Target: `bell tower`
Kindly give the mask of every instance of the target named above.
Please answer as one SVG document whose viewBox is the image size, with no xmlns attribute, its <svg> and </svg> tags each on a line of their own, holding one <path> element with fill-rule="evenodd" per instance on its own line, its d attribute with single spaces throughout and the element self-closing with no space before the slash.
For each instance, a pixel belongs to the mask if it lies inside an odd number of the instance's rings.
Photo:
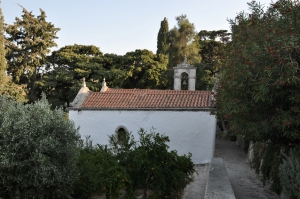
<svg viewBox="0 0 300 199">
<path fill-rule="evenodd" d="M 173 67 L 174 71 L 174 90 L 181 90 L 187 88 L 187 90 L 194 91 L 195 91 L 196 72 L 196 67 L 195 67 L 187 62 L 187 59 L 185 55 L 184 61 L 180 64 L 176 64 L 178 65 L 175 67 Z"/>
</svg>

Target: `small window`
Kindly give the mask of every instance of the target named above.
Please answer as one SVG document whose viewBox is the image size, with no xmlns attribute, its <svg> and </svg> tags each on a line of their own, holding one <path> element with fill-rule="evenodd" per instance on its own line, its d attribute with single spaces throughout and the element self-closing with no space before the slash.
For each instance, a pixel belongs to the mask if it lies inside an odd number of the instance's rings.
<svg viewBox="0 0 300 199">
<path fill-rule="evenodd" d="M 117 136 L 118 142 L 124 142 L 126 139 L 127 134 L 125 130 L 126 129 L 120 128 L 117 133 Z"/>
<path fill-rule="evenodd" d="M 116 133 L 115 135 L 118 143 L 121 144 L 125 141 L 127 136 L 128 136 L 128 135 L 127 131 L 128 132 L 126 128 L 122 126 L 121 126 L 117 128 Z"/>
</svg>

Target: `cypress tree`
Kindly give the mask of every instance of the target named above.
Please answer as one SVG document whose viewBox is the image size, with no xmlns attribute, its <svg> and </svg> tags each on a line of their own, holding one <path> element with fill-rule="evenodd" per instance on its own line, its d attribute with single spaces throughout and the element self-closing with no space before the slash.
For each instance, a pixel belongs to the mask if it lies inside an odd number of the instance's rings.
<svg viewBox="0 0 300 199">
<path fill-rule="evenodd" d="M 169 28 L 167 18 L 166 20 L 166 16 L 162 22 L 161 20 L 161 25 L 158 33 L 157 42 L 157 51 L 156 53 L 157 55 L 162 54 L 166 55 L 167 54 L 168 46 L 168 42 L 167 40 Z"/>
<path fill-rule="evenodd" d="M 12 82 L 10 78 L 6 75 L 7 65 L 6 59 L 5 57 L 6 55 L 6 51 L 5 46 L 6 40 L 4 36 L 4 15 L 3 17 L 1 6 L 0 9 L 0 95 L 6 94 L 9 97 L 22 102 L 26 102 L 26 94 L 24 90 L 24 85 L 17 85 Z"/>
<path fill-rule="evenodd" d="M 5 72 L 7 68 L 5 56 L 6 53 L 4 45 L 4 18 L 2 13 L 2 9 L 0 7 L 0 85 L 1 87 L 5 85 L 4 84 L 6 79 L 6 74 Z M 0 2 L 1 4 L 1 0 Z"/>
</svg>

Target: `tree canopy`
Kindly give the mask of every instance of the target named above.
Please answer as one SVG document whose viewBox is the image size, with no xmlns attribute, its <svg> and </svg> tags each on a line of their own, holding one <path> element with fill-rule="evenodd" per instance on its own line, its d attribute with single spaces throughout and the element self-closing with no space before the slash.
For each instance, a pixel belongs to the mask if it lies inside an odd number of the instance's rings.
<svg viewBox="0 0 300 199">
<path fill-rule="evenodd" d="M 211 89 L 217 79 L 220 72 L 220 68 L 222 67 L 222 61 L 219 57 L 230 38 L 229 39 L 230 34 L 225 30 L 220 30 L 212 31 L 202 30 L 198 33 L 199 41 L 199 53 L 201 57 L 201 63 L 196 65 L 198 70 L 197 77 L 196 88 L 200 90 L 209 88 Z"/>
<path fill-rule="evenodd" d="M 0 177 L 0 197 L 3 198 L 65 198 L 70 198 L 73 189 L 73 185 L 78 176 L 78 172 L 76 166 L 80 136 L 71 121 L 67 120 L 64 112 L 60 109 L 50 110 L 50 106 L 46 100 L 44 95 L 41 100 L 33 104 L 24 105 L 18 102 L 12 100 L 3 95 L 0 98 Z"/>
<path fill-rule="evenodd" d="M 268 159 L 268 163 L 262 165 L 263 175 L 264 180 L 270 178 L 273 184 L 273 189 L 278 192 L 281 188 L 278 184 L 278 165 L 280 162 L 281 152 L 292 147 L 299 144 L 300 138 L 299 125 L 300 127 L 300 97 L 299 93 L 300 79 L 300 73 L 299 66 L 300 58 L 299 54 L 300 50 L 299 46 L 300 38 L 300 5 L 296 2 L 288 0 L 281 0 L 273 4 L 265 11 L 259 3 L 252 1 L 249 5 L 251 14 L 239 13 L 236 18 L 230 21 L 232 29 L 232 41 L 227 46 L 222 57 L 224 63 L 217 96 L 217 102 L 218 114 L 227 121 L 231 132 L 257 142 L 266 142 L 268 147 L 257 147 L 266 150 L 256 154 L 264 154 L 257 163 L 266 156 Z M 258 163 L 256 168 L 260 169 L 260 163 Z"/>
<path fill-rule="evenodd" d="M 48 58 L 48 64 L 46 68 L 46 72 L 40 80 L 35 83 L 38 85 L 39 92 L 45 92 L 47 95 L 49 100 L 53 106 L 64 105 L 64 104 L 68 105 L 75 97 L 80 88 L 82 79 L 85 76 L 87 86 L 93 91 L 99 91 L 101 88 L 102 79 L 105 78 L 108 86 L 112 88 L 164 88 L 167 82 L 160 76 L 166 71 L 168 60 L 166 55 L 162 55 L 157 56 L 150 51 L 146 50 L 138 50 L 126 53 L 126 55 L 122 56 L 111 54 L 107 54 L 103 55 L 99 48 L 92 45 L 88 46 L 74 44 L 76 45 L 66 46 L 52 53 Z"/>
<path fill-rule="evenodd" d="M 151 89 L 163 88 L 165 85 L 165 80 L 161 79 L 161 75 L 166 71 L 167 67 L 167 60 L 168 62 L 167 56 L 162 54 L 156 57 L 151 51 L 143 49 L 145 50 L 136 50 L 133 52 L 128 52 L 124 57 L 124 69 L 127 73 L 127 77 L 123 85 L 124 88 L 153 88 Z"/>
<path fill-rule="evenodd" d="M 111 55 L 103 55 L 103 54 L 98 47 L 91 45 L 80 45 L 76 44 L 63 47 L 57 51 L 53 51 L 51 55 L 47 57 L 48 62 L 45 73 L 41 79 L 37 83 L 40 92 L 45 92 L 50 102 L 55 106 L 67 104 L 67 107 L 72 100 L 73 100 L 80 88 L 82 79 L 84 76 L 88 87 L 93 91 L 99 91 L 101 88 L 101 83 L 104 77 L 111 87 L 117 87 L 125 80 L 125 73 L 119 69 L 118 70 L 119 65 L 116 66 L 113 59 L 118 59 L 118 56 Z"/>
<path fill-rule="evenodd" d="M 186 15 L 182 15 L 177 17 L 176 16 L 177 24 L 177 28 L 176 26 L 169 31 L 169 35 L 168 37 L 170 45 L 169 48 L 169 67 L 173 67 L 182 62 L 185 56 L 186 56 L 191 64 L 193 64 L 200 63 L 201 59 L 199 52 L 198 39 L 199 39 L 193 23 L 190 23 Z"/>
<path fill-rule="evenodd" d="M 15 83 L 22 84 L 27 84 L 29 91 L 29 98 L 31 102 L 35 101 L 37 98 L 37 94 L 35 82 L 40 77 L 38 77 L 40 70 L 46 62 L 46 57 L 49 52 L 50 54 L 50 48 L 56 46 L 55 39 L 57 39 L 56 33 L 61 29 L 55 27 L 52 23 L 46 21 L 46 13 L 40 8 L 40 14 L 36 18 L 33 14 L 22 7 L 23 9 L 23 13 L 22 18 L 16 18 L 16 22 L 12 25 L 7 25 L 6 30 L 6 44 L 7 52 L 6 56 L 8 67 L 8 72 L 12 74 L 13 80 Z"/>
</svg>

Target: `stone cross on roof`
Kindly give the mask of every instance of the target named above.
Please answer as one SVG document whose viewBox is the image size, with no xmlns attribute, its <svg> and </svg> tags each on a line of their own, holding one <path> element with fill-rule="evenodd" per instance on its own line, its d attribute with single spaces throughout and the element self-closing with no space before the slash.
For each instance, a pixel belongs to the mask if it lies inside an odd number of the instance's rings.
<svg viewBox="0 0 300 199">
<path fill-rule="evenodd" d="M 106 85 L 105 78 L 104 78 L 102 83 L 102 87 L 100 91 L 100 92 L 104 92 L 108 90 L 108 87 Z"/>
<path fill-rule="evenodd" d="M 182 64 L 188 64 L 187 60 L 187 56 L 185 54 L 184 61 L 183 60 Z"/>
<path fill-rule="evenodd" d="M 193 65 L 190 65 L 187 60 L 187 56 L 185 55 L 183 62 L 181 64 L 177 64 L 177 67 L 193 67 Z"/>
<path fill-rule="evenodd" d="M 106 86 L 105 78 L 103 78 L 102 87 L 105 86 Z"/>
</svg>

